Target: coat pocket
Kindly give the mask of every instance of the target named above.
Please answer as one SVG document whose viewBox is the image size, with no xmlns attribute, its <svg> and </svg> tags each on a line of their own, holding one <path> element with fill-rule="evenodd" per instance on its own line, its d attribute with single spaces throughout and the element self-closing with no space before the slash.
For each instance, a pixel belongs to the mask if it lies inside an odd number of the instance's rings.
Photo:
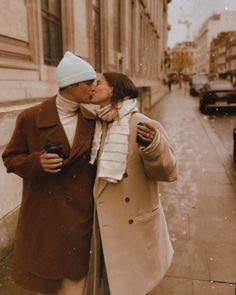
<svg viewBox="0 0 236 295">
<path fill-rule="evenodd" d="M 156 216 L 159 212 L 159 207 L 153 209 L 151 209 L 153 210 L 147 213 L 145 213 L 141 215 L 139 215 L 134 218 L 134 222 L 137 223 L 146 222 L 150 220 Z"/>
</svg>

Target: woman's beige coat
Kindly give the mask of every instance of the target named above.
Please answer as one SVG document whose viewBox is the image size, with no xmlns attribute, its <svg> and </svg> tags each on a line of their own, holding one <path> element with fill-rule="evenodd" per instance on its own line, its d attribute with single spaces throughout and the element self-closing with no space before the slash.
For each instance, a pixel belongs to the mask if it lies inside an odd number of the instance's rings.
<svg viewBox="0 0 236 295">
<path fill-rule="evenodd" d="M 168 182 L 176 180 L 176 161 L 174 153 L 164 130 L 160 124 L 139 113 L 134 113 L 130 121 L 130 132 L 128 162 L 126 171 L 122 180 L 116 184 L 112 183 L 108 183 L 104 180 L 96 179 L 94 190 L 94 195 L 97 208 L 98 221 L 100 230 L 108 279 L 111 295 L 144 295 L 154 289 L 163 277 L 171 263 L 173 255 L 173 249 L 170 240 L 163 210 L 158 194 L 158 185 L 157 181 L 164 181 Z M 151 145 L 142 151 L 136 142 L 136 126 L 138 122 L 147 122 L 148 120 L 159 132 L 159 136 L 155 138 Z"/>
</svg>

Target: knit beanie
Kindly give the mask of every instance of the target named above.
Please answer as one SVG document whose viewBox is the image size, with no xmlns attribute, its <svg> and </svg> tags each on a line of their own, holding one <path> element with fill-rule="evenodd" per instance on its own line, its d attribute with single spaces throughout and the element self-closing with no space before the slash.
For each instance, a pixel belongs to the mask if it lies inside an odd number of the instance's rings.
<svg viewBox="0 0 236 295">
<path fill-rule="evenodd" d="M 56 78 L 59 89 L 79 82 L 80 82 L 88 80 L 92 80 L 96 79 L 96 73 L 92 66 L 87 62 L 79 57 L 75 55 L 71 52 L 67 51 L 57 67 L 56 74 Z"/>
</svg>

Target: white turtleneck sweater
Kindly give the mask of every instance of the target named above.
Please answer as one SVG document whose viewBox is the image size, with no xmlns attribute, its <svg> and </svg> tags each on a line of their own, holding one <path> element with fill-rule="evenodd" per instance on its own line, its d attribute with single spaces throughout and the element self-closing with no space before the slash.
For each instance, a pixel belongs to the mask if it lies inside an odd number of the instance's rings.
<svg viewBox="0 0 236 295">
<path fill-rule="evenodd" d="M 75 135 L 77 125 L 78 115 L 77 110 L 78 112 L 79 107 L 79 103 L 66 99 L 59 94 L 58 93 L 56 100 L 56 105 L 60 120 L 62 125 L 64 129 L 70 145 L 72 147 L 73 142 Z"/>
</svg>

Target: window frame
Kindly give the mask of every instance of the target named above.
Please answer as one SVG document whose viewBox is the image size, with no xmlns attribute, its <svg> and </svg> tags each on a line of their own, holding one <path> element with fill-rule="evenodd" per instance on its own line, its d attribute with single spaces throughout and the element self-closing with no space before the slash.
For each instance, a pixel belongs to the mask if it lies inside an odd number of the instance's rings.
<svg viewBox="0 0 236 295">
<path fill-rule="evenodd" d="M 47 6 L 47 10 L 45 10 L 45 8 L 43 4 L 43 0 L 41 0 L 41 7 L 42 29 L 43 52 L 44 64 L 47 65 L 56 66 L 63 56 L 63 50 L 62 27 L 62 5 L 61 0 L 57 2 L 58 6 L 56 10 L 60 13 L 56 14 L 50 11 L 49 0 L 44 0 Z M 52 50 L 53 44 L 56 44 L 57 46 L 54 51 Z M 45 36 L 45 27 L 47 31 L 46 39 Z M 52 40 L 55 39 L 54 41 Z"/>
</svg>

